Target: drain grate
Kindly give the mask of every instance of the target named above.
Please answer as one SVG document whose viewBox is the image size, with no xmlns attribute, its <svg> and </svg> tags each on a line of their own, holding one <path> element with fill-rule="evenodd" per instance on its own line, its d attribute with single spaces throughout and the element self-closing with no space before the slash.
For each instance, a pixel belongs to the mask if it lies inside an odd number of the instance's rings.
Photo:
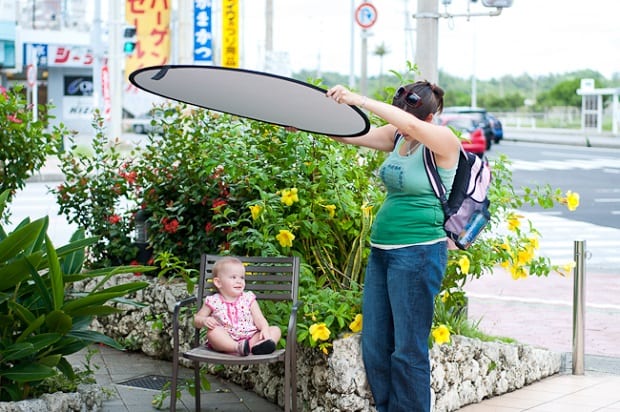
<svg viewBox="0 0 620 412">
<path fill-rule="evenodd" d="M 155 375 L 149 375 L 130 379 L 126 381 L 118 383 L 120 385 L 129 386 L 147 389 L 156 390 L 162 390 L 165 384 L 171 381 L 171 378 L 167 376 Z"/>
</svg>

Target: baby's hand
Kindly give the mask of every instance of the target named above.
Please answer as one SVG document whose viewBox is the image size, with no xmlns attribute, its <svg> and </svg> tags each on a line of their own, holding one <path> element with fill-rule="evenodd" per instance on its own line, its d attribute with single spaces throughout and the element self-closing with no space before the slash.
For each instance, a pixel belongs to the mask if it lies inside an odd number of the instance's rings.
<svg viewBox="0 0 620 412">
<path fill-rule="evenodd" d="M 271 336 L 267 327 L 266 330 L 261 331 L 260 335 L 261 339 L 262 340 L 266 340 L 271 339 Z"/>
<path fill-rule="evenodd" d="M 220 324 L 218 320 L 214 317 L 210 316 L 205 319 L 204 324 L 208 329 L 213 329 L 219 326 L 220 326 Z"/>
</svg>

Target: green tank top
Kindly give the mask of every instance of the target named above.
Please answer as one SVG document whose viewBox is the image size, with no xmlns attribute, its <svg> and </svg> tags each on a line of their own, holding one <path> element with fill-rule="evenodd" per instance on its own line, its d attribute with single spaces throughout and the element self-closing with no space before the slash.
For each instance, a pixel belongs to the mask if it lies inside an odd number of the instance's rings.
<svg viewBox="0 0 620 412">
<path fill-rule="evenodd" d="M 371 233 L 371 243 L 379 245 L 406 245 L 426 242 L 446 237 L 443 228 L 444 217 L 442 208 L 430 185 L 424 166 L 422 144 L 410 155 L 400 155 L 400 147 L 405 143 L 405 139 L 398 139 L 394 149 L 379 169 L 379 175 L 387 190 L 387 196 L 376 216 Z M 456 166 L 451 169 L 445 169 L 438 167 L 438 172 L 448 191 L 451 187 L 456 171 Z"/>
</svg>

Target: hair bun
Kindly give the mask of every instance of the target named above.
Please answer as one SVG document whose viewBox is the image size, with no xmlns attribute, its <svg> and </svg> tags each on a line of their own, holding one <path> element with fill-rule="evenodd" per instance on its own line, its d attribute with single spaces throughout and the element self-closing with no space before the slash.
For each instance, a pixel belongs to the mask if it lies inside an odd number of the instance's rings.
<svg viewBox="0 0 620 412">
<path fill-rule="evenodd" d="M 444 95 L 444 90 L 440 87 L 433 83 L 430 83 L 430 87 L 433 93 L 437 95 L 438 97 L 442 98 Z"/>
</svg>

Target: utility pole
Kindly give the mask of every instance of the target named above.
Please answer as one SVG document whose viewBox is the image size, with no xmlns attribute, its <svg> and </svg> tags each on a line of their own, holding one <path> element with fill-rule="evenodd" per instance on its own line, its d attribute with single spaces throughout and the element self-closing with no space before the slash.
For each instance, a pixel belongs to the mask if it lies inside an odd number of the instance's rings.
<svg viewBox="0 0 620 412">
<path fill-rule="evenodd" d="M 111 106 L 109 132 L 109 140 L 112 142 L 122 137 L 122 113 L 123 101 L 122 97 L 123 77 L 124 67 L 123 69 L 124 57 L 121 48 L 121 31 L 125 20 L 119 16 L 124 16 L 124 10 L 121 10 L 121 0 L 111 0 L 109 4 L 109 61 Z"/>
<path fill-rule="evenodd" d="M 265 15 L 265 42 L 264 61 L 263 66 L 266 71 L 272 71 L 275 67 L 273 60 L 274 59 L 273 46 L 273 0 L 266 0 Z"/>
<path fill-rule="evenodd" d="M 355 0 L 351 0 L 351 5 L 350 14 L 351 18 L 350 25 L 350 68 L 349 79 L 348 84 L 351 89 L 355 87 L 355 54 L 354 49 L 355 43 L 354 39 L 355 33 Z"/>
<path fill-rule="evenodd" d="M 419 77 L 435 84 L 438 80 L 438 21 L 439 17 L 438 10 L 438 0 L 418 0 L 418 11 L 415 17 L 418 19 L 417 26 L 415 61 L 420 72 Z"/>
<path fill-rule="evenodd" d="M 93 106 L 96 110 L 101 109 L 102 83 L 102 78 L 101 76 L 103 55 L 101 33 L 102 22 L 101 15 L 101 0 L 95 0 L 93 27 L 91 34 L 91 46 L 93 49 L 94 58 L 93 65 Z"/>
<path fill-rule="evenodd" d="M 512 0 L 481 0 L 484 7 L 493 7 L 497 10 L 484 13 L 471 13 L 469 10 L 469 2 L 467 13 L 461 14 L 454 14 L 446 12 L 442 13 L 438 13 L 438 0 L 418 0 L 418 11 L 413 16 L 417 21 L 417 35 L 415 61 L 420 72 L 420 78 L 436 83 L 438 79 L 438 22 L 439 18 L 469 17 L 482 16 L 499 16 L 504 8 L 512 6 Z M 449 5 L 452 0 L 443 0 L 444 5 Z"/>
</svg>

